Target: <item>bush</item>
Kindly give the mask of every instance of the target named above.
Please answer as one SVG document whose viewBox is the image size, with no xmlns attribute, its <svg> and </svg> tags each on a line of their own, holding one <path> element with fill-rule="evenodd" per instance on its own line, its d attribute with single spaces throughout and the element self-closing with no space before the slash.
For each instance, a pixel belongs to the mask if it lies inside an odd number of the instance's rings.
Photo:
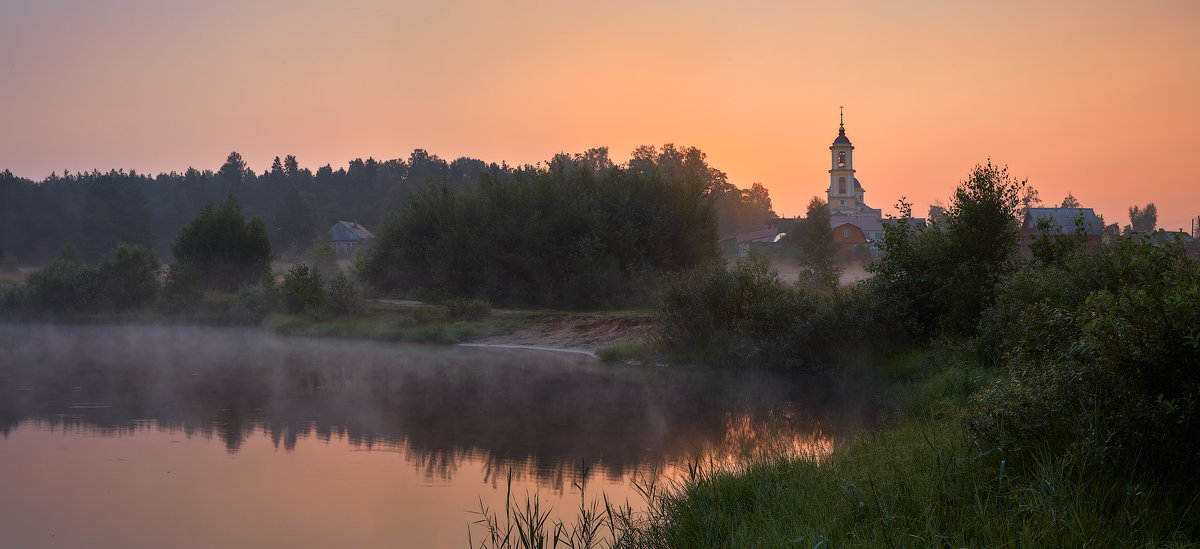
<svg viewBox="0 0 1200 549">
<path fill-rule="evenodd" d="M 181 230 L 172 248 L 177 264 L 184 264 L 188 283 L 199 284 L 199 289 L 218 289 L 233 292 L 243 285 L 256 283 L 269 272 L 272 255 L 270 243 L 265 226 L 260 218 L 255 217 L 249 220 L 245 218 L 238 203 L 231 196 L 218 208 L 214 209 L 212 203 L 206 203 L 200 213 L 186 226 Z M 176 287 L 183 294 L 191 294 L 192 290 Z M 177 286 L 185 280 L 181 278 L 173 282 Z M 176 271 L 174 263 L 171 270 Z"/>
<path fill-rule="evenodd" d="M 285 276 L 280 289 L 282 302 L 286 310 L 293 313 L 310 312 L 318 312 L 325 301 L 325 294 L 320 273 L 304 264 L 296 264 L 291 267 Z"/>
<path fill-rule="evenodd" d="M 276 307 L 278 299 L 272 278 L 267 277 L 262 284 L 242 287 L 236 294 L 236 300 L 228 311 L 228 319 L 231 323 L 242 324 L 254 324 L 260 322 Z"/>
<path fill-rule="evenodd" d="M 989 163 L 977 166 L 970 175 L 956 190 L 946 214 L 946 222 L 925 227 L 911 224 L 911 205 L 900 200 L 901 219 L 886 224 L 883 242 L 884 256 L 867 268 L 877 277 L 887 300 L 899 309 L 909 331 L 915 338 L 928 339 L 937 331 L 962 335 L 973 335 L 982 313 L 993 301 L 996 284 L 1017 266 L 1018 228 L 1015 218 L 1019 192 L 1026 182 L 1013 179 L 1005 169 Z"/>
<path fill-rule="evenodd" d="M 204 292 L 199 278 L 200 274 L 190 260 L 178 260 L 168 266 L 166 281 L 163 288 L 164 304 L 168 310 L 177 312 L 188 309 L 199 303 Z"/>
<path fill-rule="evenodd" d="M 343 273 L 339 272 L 336 277 L 329 281 L 327 291 L 328 301 L 327 310 L 333 315 L 344 315 L 354 313 L 360 306 L 362 297 L 356 284 Z"/>
<path fill-rule="evenodd" d="M 907 340 L 892 323 L 891 307 L 870 280 L 831 291 L 815 291 L 804 285 L 789 287 L 783 283 L 761 255 L 753 251 L 750 256 L 730 266 L 716 263 L 681 273 L 667 280 L 658 298 L 656 316 L 665 348 L 684 355 L 689 359 L 719 364 L 773 368 L 821 368 L 833 366 L 835 361 L 881 355 Z M 871 340 L 874 344 L 867 349 L 852 342 Z"/>
<path fill-rule="evenodd" d="M 203 291 L 200 295 L 199 301 L 196 305 L 199 312 L 213 317 L 218 319 L 230 312 L 237 302 L 238 299 L 237 294 L 220 290 L 210 290 Z"/>
<path fill-rule="evenodd" d="M 95 307 L 99 284 L 99 280 L 96 271 L 87 267 L 69 254 L 65 254 L 31 274 L 26 281 L 31 306 L 36 310 L 54 312 L 83 312 L 91 310 Z"/>
<path fill-rule="evenodd" d="M 98 276 L 100 280 L 100 292 L 98 298 L 100 307 L 114 311 L 122 311 L 134 309 L 155 303 L 159 287 L 158 278 L 160 271 L 160 264 L 157 257 L 143 247 L 121 244 L 108 254 L 98 268 Z"/>
<path fill-rule="evenodd" d="M 19 272 L 19 263 L 17 257 L 11 254 L 3 256 L 0 260 L 0 271 L 11 273 Z"/>
<path fill-rule="evenodd" d="M 750 256 L 728 267 L 721 263 L 714 263 L 684 272 L 668 279 L 658 297 L 657 316 L 660 333 L 667 348 L 692 359 L 721 364 L 770 367 L 795 367 L 803 361 L 795 352 L 811 339 L 809 327 L 801 324 L 812 317 L 823 298 L 816 294 L 798 291 L 783 284 L 776 272 L 770 270 L 767 259 L 753 251 Z"/>
<path fill-rule="evenodd" d="M 484 301 L 475 299 L 455 299 L 447 300 L 444 304 L 448 317 L 453 320 L 466 320 L 470 321 L 481 320 L 491 315 L 491 305 Z"/>
<path fill-rule="evenodd" d="M 966 422 L 979 435 L 1014 446 L 1081 447 L 1098 456 L 1129 466 L 1139 461 L 1160 469 L 1200 467 L 1200 419 L 1196 405 L 1200 397 L 1200 267 L 1186 259 L 1181 246 L 1155 246 L 1147 242 L 1125 241 L 1097 255 L 1076 257 L 1073 264 L 1088 265 L 1074 280 L 1035 284 L 1028 281 L 1061 278 L 1054 265 L 1033 266 L 1007 281 L 999 305 L 1007 311 L 993 316 L 988 331 L 1004 345 L 1013 345 L 1009 374 L 976 396 Z M 1080 300 L 1081 290 L 1091 286 L 1097 288 Z"/>
<path fill-rule="evenodd" d="M 339 271 L 337 263 L 337 254 L 328 236 L 323 236 L 315 241 L 309 253 L 309 263 L 313 268 L 317 270 L 324 279 L 333 279 Z"/>
</svg>

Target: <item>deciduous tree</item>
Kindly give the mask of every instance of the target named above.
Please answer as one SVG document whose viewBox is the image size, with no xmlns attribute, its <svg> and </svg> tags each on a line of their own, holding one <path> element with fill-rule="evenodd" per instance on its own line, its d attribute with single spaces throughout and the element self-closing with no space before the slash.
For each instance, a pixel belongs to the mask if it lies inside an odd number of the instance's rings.
<svg viewBox="0 0 1200 549">
<path fill-rule="evenodd" d="M 260 218 L 256 217 L 247 220 L 236 200 L 230 195 L 219 208 L 214 208 L 211 202 L 205 204 L 201 211 L 179 234 L 172 248 L 176 261 L 171 265 L 172 275 L 179 268 L 190 269 L 200 287 L 233 291 L 244 285 L 258 282 L 269 273 L 272 256 L 270 241 L 264 224 Z"/>
</svg>

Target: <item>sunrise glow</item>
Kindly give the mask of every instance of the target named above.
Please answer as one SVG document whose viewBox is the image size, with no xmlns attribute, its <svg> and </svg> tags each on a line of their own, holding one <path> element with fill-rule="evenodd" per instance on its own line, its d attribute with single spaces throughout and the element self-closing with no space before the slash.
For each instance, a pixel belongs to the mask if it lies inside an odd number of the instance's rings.
<svg viewBox="0 0 1200 549">
<path fill-rule="evenodd" d="M 837 134 L 838 106 L 846 106 L 846 131 L 856 147 L 856 168 L 870 204 L 887 212 L 900 196 L 908 196 L 918 214 L 948 195 L 974 165 L 992 159 L 1035 186 L 1049 206 L 1070 193 L 1112 222 L 1126 223 L 1129 205 L 1157 202 L 1161 228 L 1186 230 L 1200 211 L 1200 178 L 1190 163 L 1200 142 L 1200 4 L 1192 1 L 967 3 L 946 1 L 830 3 L 786 2 L 449 2 L 357 0 L 342 3 L 118 0 L 110 2 L 3 0 L 0 7 L 0 169 L 38 181 L 52 172 L 131 169 L 146 173 L 218 168 L 231 150 L 240 152 L 259 173 L 277 156 L 294 154 L 305 167 L 344 166 L 353 158 L 402 159 L 418 147 L 448 159 L 464 156 L 512 164 L 544 162 L 554 154 L 607 146 L 619 163 L 638 145 L 672 143 L 700 148 L 737 186 L 766 185 L 779 215 L 800 215 L 809 198 L 826 191 L 829 144 Z"/>
</svg>

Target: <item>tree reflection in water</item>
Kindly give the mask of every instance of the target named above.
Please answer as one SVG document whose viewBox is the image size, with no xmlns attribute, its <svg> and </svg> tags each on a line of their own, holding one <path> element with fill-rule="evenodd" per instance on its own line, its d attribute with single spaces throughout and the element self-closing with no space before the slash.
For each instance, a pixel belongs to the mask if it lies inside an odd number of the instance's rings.
<svg viewBox="0 0 1200 549">
<path fill-rule="evenodd" d="M 449 481 L 464 462 L 481 459 L 490 483 L 504 482 L 507 474 L 536 476 L 539 484 L 562 491 L 581 461 L 607 477 L 616 478 L 697 456 L 734 456 L 782 442 L 799 452 L 826 453 L 837 438 L 872 420 L 872 404 L 835 379 L 682 368 L 611 366 L 577 354 L 280 337 L 254 329 L 82 326 L 0 325 L 0 432 L 6 435 L 24 421 L 36 421 L 52 428 L 118 434 L 152 427 L 220 439 L 229 453 L 236 453 L 249 436 L 261 432 L 289 452 L 302 437 L 343 438 L 358 447 L 397 451 L 429 478 Z"/>
</svg>

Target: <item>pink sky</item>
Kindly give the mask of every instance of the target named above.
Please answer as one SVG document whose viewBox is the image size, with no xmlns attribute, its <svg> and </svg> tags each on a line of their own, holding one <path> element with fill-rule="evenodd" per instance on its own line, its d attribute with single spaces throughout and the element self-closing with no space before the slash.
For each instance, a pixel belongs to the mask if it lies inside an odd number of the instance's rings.
<svg viewBox="0 0 1200 549">
<path fill-rule="evenodd" d="M 760 181 L 770 189 L 777 213 L 794 216 L 828 185 L 829 145 L 836 135 L 838 106 L 845 105 L 847 134 L 855 145 L 855 165 L 869 204 L 887 211 L 904 194 L 923 215 L 931 202 L 944 201 L 975 164 L 992 159 L 1035 186 L 1050 206 L 1071 192 L 1086 206 L 1124 225 L 1130 204 L 1157 203 L 1160 227 L 1185 229 L 1200 212 L 1200 176 L 1191 164 L 1200 145 L 1200 2 L 1185 0 L 1138 2 L 703 2 L 463 2 L 352 0 L 346 2 L 130 0 L 0 0 L 0 168 L 37 181 L 53 172 L 122 168 L 148 172 L 214 169 L 235 149 L 259 172 L 277 155 L 295 154 L 305 167 L 344 166 L 354 157 L 405 158 L 416 147 L 449 159 L 465 155 L 491 162 L 537 163 L 555 154 L 608 145 L 613 159 L 623 162 L 638 144 L 697 146 L 740 187 Z"/>
</svg>

